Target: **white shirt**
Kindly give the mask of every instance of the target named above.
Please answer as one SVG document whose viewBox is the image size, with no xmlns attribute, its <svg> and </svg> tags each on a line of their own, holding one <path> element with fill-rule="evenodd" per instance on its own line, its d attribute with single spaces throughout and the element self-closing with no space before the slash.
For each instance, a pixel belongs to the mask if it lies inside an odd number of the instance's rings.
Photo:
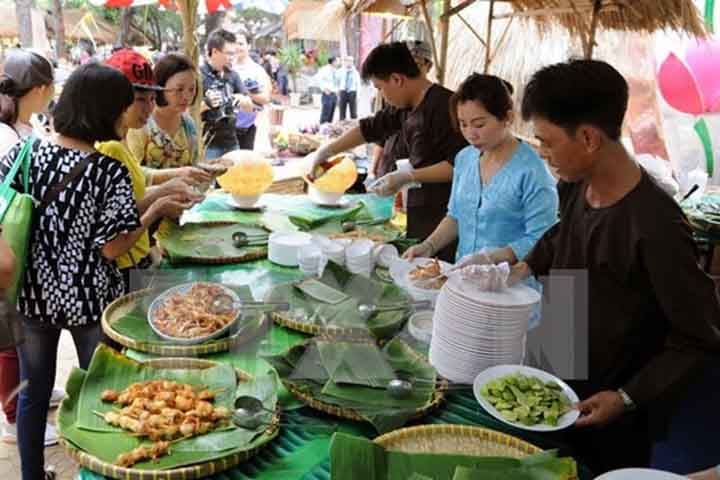
<svg viewBox="0 0 720 480">
<path fill-rule="evenodd" d="M 250 79 L 256 81 L 260 85 L 261 93 L 266 94 L 270 93 L 272 84 L 270 78 L 264 68 L 249 57 L 241 63 L 239 62 L 232 67 L 243 81 Z"/>
<path fill-rule="evenodd" d="M 331 65 L 327 64 L 320 68 L 314 77 L 315 85 L 324 92 L 327 91 L 334 93 L 340 89 L 338 73 L 337 69 Z"/>
</svg>

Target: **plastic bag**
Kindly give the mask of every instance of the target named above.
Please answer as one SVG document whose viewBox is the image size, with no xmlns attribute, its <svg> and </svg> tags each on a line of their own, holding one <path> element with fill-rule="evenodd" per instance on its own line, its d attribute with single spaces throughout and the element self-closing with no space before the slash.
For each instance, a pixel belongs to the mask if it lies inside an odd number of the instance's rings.
<svg viewBox="0 0 720 480">
<path fill-rule="evenodd" d="M 495 292 L 501 291 L 508 288 L 507 283 L 510 272 L 510 265 L 506 262 L 496 264 L 472 265 L 462 268 L 458 271 L 463 281 L 470 282 L 477 286 L 481 290 Z"/>
</svg>

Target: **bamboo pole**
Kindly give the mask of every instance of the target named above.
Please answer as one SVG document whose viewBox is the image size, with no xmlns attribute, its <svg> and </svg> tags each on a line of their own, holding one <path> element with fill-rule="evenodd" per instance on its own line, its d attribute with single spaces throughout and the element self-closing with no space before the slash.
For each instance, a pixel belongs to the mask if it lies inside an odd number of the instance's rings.
<svg viewBox="0 0 720 480">
<path fill-rule="evenodd" d="M 443 14 L 440 18 L 439 23 L 441 44 L 440 59 L 440 64 L 437 70 L 438 82 L 440 85 L 444 85 L 445 79 L 445 75 L 447 71 L 447 62 L 449 34 L 449 27 L 450 17 L 444 15 L 451 7 L 451 0 L 443 0 Z"/>
<path fill-rule="evenodd" d="M 492 57 L 492 30 L 494 18 L 493 19 L 494 13 L 495 0 L 490 0 L 488 18 L 487 23 L 486 42 L 486 50 L 484 70 L 485 74 L 489 73 L 491 59 Z"/>
<path fill-rule="evenodd" d="M 485 40 L 469 23 L 462 15 L 458 13 L 456 16 L 460 19 L 463 23 L 484 47 L 487 48 L 487 43 L 486 45 Z"/>
<path fill-rule="evenodd" d="M 434 63 L 438 69 L 438 79 L 444 73 L 439 70 L 440 65 L 438 53 L 433 30 L 432 23 L 427 7 L 425 0 L 422 0 L 420 3 L 425 23 L 429 33 L 430 42 L 434 59 Z"/>
<path fill-rule="evenodd" d="M 477 0 L 464 0 L 466 1 L 448 10 L 445 10 L 441 18 L 448 18 L 454 15 L 458 14 L 463 10 L 473 4 Z"/>
<path fill-rule="evenodd" d="M 596 42 L 595 41 L 600 12 L 602 8 L 602 0 L 595 0 L 590 27 L 588 34 L 588 40 L 586 45 L 585 58 L 589 60 L 592 58 L 594 47 Z"/>
<path fill-rule="evenodd" d="M 513 22 L 514 18 L 510 18 L 506 25 L 504 30 L 499 40 L 492 50 L 491 49 L 491 54 L 489 64 L 493 64 L 492 63 L 503 44 L 505 40 L 511 26 Z"/>
<path fill-rule="evenodd" d="M 197 22 L 198 0 L 177 0 L 178 7 L 181 15 L 183 34 L 183 49 L 186 56 L 199 68 L 200 63 L 200 51 L 196 34 Z M 200 159 L 204 159 L 205 151 L 205 146 L 202 140 L 204 137 L 204 127 L 201 120 L 201 103 L 204 95 L 198 94 L 190 109 L 190 113 L 195 123 L 198 133 L 198 150 Z M 202 81 L 200 77 L 196 78 L 198 93 L 203 91 Z"/>
</svg>

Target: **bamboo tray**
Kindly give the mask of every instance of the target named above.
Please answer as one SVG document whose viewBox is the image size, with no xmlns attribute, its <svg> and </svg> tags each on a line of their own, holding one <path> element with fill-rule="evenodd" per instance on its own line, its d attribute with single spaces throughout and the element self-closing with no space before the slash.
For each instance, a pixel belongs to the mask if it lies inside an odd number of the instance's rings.
<svg viewBox="0 0 720 480">
<path fill-rule="evenodd" d="M 261 319 L 257 325 L 247 330 L 202 344 L 194 345 L 179 345 L 168 343 L 140 341 L 127 336 L 115 330 L 112 325 L 125 315 L 134 309 L 138 301 L 144 297 L 155 293 L 155 289 L 143 289 L 128 294 L 112 302 L 105 310 L 101 318 L 101 326 L 104 333 L 110 338 L 125 347 L 135 350 L 165 357 L 194 357 L 227 351 L 236 346 L 247 343 L 259 337 L 269 326 L 269 321 L 266 315 L 262 315 Z"/>
<path fill-rule="evenodd" d="M 323 336 L 335 338 L 362 340 L 373 340 L 369 330 L 358 328 L 336 327 L 327 327 L 309 323 L 296 321 L 288 317 L 282 313 L 272 312 L 271 316 L 274 322 L 279 325 L 299 332 L 317 336 Z"/>
<path fill-rule="evenodd" d="M 541 452 L 541 449 L 525 441 L 510 435 L 482 427 L 446 424 L 447 425 L 423 425 L 399 429 L 376 438 L 374 442 L 387 450 L 400 451 L 406 453 L 421 453 L 454 454 L 481 456 L 495 456 L 520 458 Z"/>
<path fill-rule="evenodd" d="M 271 424 L 265 429 L 265 434 L 270 436 L 265 444 L 212 461 L 173 469 L 157 470 L 136 469 L 120 467 L 102 460 L 84 451 L 79 449 L 61 436 L 59 442 L 69 456 L 81 466 L 107 477 L 124 480 L 191 480 L 201 478 L 230 469 L 251 458 L 266 444 L 277 436 L 279 432 L 280 411 L 276 408 Z M 143 362 L 157 369 L 202 369 L 214 367 L 218 363 L 206 360 L 187 358 L 164 358 L 150 360 Z M 251 376 L 243 371 L 236 369 L 238 382 L 250 380 Z"/>
<path fill-rule="evenodd" d="M 316 399 L 315 397 L 302 391 L 293 384 L 293 382 L 282 379 L 283 385 L 299 400 L 311 408 L 324 413 L 337 417 L 354 421 L 363 422 L 368 421 L 355 410 L 351 408 L 346 408 Z M 448 388 L 448 383 L 446 379 L 438 378 L 431 401 L 423 407 L 417 410 L 408 420 L 412 420 L 424 417 L 433 410 L 439 407 L 445 397 L 445 392 Z M 341 340 L 374 343 L 371 339 L 360 339 L 352 337 L 324 337 L 325 340 L 329 340 L 336 341 Z M 426 362 L 428 361 L 419 354 L 413 352 L 416 356 L 418 361 Z"/>
</svg>

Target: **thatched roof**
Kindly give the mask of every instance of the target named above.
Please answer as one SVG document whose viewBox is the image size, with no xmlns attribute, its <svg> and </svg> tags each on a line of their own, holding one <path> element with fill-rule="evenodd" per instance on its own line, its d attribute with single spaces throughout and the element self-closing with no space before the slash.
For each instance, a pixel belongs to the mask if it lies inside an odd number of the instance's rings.
<svg viewBox="0 0 720 480">
<path fill-rule="evenodd" d="M 701 14 L 691 0 L 601 0 L 598 20 L 599 29 L 643 32 L 650 33 L 659 30 L 673 30 L 699 36 L 705 35 Z M 595 0 L 510 0 L 513 10 L 517 13 L 528 15 L 542 27 L 551 23 L 558 23 L 564 26 L 573 34 L 586 31 L 593 11 Z"/>
<path fill-rule="evenodd" d="M 598 21 L 599 29 L 645 32 L 650 33 L 659 30 L 670 29 L 702 37 L 705 33 L 701 15 L 692 0 L 601 0 Z M 565 27 L 574 35 L 588 30 L 596 0 L 496 0 L 497 4 L 509 4 L 514 11 L 506 14 L 528 19 L 538 23 L 542 32 L 552 25 L 559 24 Z M 374 12 L 383 12 L 387 14 L 401 14 L 399 8 L 411 13 L 413 7 L 404 7 L 400 0 L 345 0 L 349 13 Z M 488 0 L 466 0 L 462 2 L 456 2 L 456 7 L 477 2 L 488 4 Z"/>
<path fill-rule="evenodd" d="M 97 43 L 111 44 L 115 42 L 118 36 L 119 27 L 114 26 L 105 20 L 99 15 L 93 15 L 82 9 L 63 9 L 63 18 L 65 29 L 65 38 L 69 41 L 73 40 L 86 39 L 90 40 L 90 35 L 92 35 L 92 39 Z M 54 21 L 49 14 L 46 18 L 46 22 L 49 32 L 54 35 Z"/>
<path fill-rule="evenodd" d="M 334 41 L 340 41 L 342 22 L 345 16 L 345 7 L 341 0 L 336 0 L 327 2 L 316 0 L 294 0 L 289 3 L 283 17 L 283 23 L 288 39 L 300 39 Z"/>
</svg>

